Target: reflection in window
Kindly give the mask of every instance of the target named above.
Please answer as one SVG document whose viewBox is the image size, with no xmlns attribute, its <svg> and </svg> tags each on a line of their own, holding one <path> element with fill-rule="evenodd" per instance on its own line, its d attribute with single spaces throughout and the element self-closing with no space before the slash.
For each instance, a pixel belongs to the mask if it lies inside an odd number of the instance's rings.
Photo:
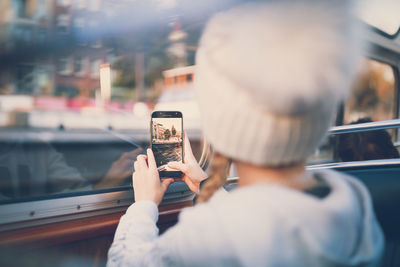
<svg viewBox="0 0 400 267">
<path fill-rule="evenodd" d="M 82 186 L 86 183 L 77 170 L 67 165 L 63 156 L 57 152 L 50 146 L 44 143 L 23 143 L 16 141 L 1 145 L 0 170 L 1 181 L 0 192 L 0 199 L 17 198 L 62 191 L 68 188 L 71 189 Z"/>
</svg>

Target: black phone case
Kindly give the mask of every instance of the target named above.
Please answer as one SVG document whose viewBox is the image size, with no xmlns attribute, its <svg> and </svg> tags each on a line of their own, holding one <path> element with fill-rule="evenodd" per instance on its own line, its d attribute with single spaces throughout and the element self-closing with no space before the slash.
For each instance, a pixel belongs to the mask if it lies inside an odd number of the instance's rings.
<svg viewBox="0 0 400 267">
<path fill-rule="evenodd" d="M 179 179 L 183 177 L 183 173 L 180 171 L 159 171 L 160 180 L 162 178 L 174 178 Z M 151 118 L 150 125 L 150 145 L 151 149 L 153 149 L 152 136 L 152 127 L 153 113 Z M 182 133 L 183 131 L 183 117 L 181 113 L 179 112 L 181 116 L 175 118 L 181 118 L 182 122 L 181 123 Z M 156 111 L 158 112 L 173 113 L 178 111 Z M 182 157 L 184 157 L 184 150 L 182 146 Z M 183 140 L 183 135 L 182 138 Z"/>
</svg>

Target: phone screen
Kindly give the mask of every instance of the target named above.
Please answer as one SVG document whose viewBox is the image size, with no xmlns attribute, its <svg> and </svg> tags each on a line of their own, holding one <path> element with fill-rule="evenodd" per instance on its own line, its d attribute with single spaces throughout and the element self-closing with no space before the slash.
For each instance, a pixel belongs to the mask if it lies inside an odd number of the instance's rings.
<svg viewBox="0 0 400 267">
<path fill-rule="evenodd" d="M 168 168 L 168 162 L 175 161 L 183 162 L 183 128 L 182 113 L 174 111 L 156 111 L 152 113 L 151 126 L 151 145 L 155 158 L 158 170 L 160 173 L 160 177 L 181 177 L 182 173 L 174 169 Z"/>
</svg>

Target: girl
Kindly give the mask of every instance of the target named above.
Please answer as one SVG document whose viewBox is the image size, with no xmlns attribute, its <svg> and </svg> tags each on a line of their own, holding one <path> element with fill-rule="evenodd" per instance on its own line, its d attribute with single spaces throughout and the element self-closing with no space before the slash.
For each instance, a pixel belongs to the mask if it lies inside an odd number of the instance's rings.
<svg viewBox="0 0 400 267">
<path fill-rule="evenodd" d="M 153 154 L 149 149 L 147 155 L 137 157 L 133 179 L 135 201 L 121 219 L 109 252 L 108 266 L 372 266 L 377 264 L 382 253 L 384 241 L 382 232 L 375 218 L 368 192 L 360 182 L 344 174 L 329 170 L 313 172 L 305 170 L 305 163 L 326 134 L 338 104 L 344 99 L 360 55 L 360 48 L 349 1 L 291 1 L 279 0 L 258 4 L 247 4 L 217 15 L 206 26 L 197 51 L 195 79 L 204 135 L 218 153 L 211 167 L 211 175 L 202 189 L 198 200 L 202 203 L 181 212 L 178 224 L 159 237 L 156 225 L 158 214 L 157 207 L 172 179 L 165 179 L 160 182 Z M 199 193 L 199 185 L 207 176 L 196 163 L 186 137 L 184 164 L 170 162 L 170 166 L 183 172 L 185 181 L 193 192 Z M 231 160 L 235 163 L 239 177 L 238 188 L 228 193 L 217 189 L 225 182 L 227 163 Z"/>
</svg>

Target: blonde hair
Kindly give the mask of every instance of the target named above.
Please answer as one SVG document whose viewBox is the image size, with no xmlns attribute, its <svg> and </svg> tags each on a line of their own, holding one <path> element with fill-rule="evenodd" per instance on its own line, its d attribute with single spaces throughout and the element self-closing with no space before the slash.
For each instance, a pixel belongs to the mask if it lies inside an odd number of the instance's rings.
<svg viewBox="0 0 400 267">
<path fill-rule="evenodd" d="M 200 193 L 197 199 L 197 203 L 206 202 L 211 198 L 213 194 L 225 184 L 230 167 L 231 163 L 231 159 L 217 152 L 214 152 L 209 170 L 210 172 L 210 176 L 201 189 Z"/>
</svg>

